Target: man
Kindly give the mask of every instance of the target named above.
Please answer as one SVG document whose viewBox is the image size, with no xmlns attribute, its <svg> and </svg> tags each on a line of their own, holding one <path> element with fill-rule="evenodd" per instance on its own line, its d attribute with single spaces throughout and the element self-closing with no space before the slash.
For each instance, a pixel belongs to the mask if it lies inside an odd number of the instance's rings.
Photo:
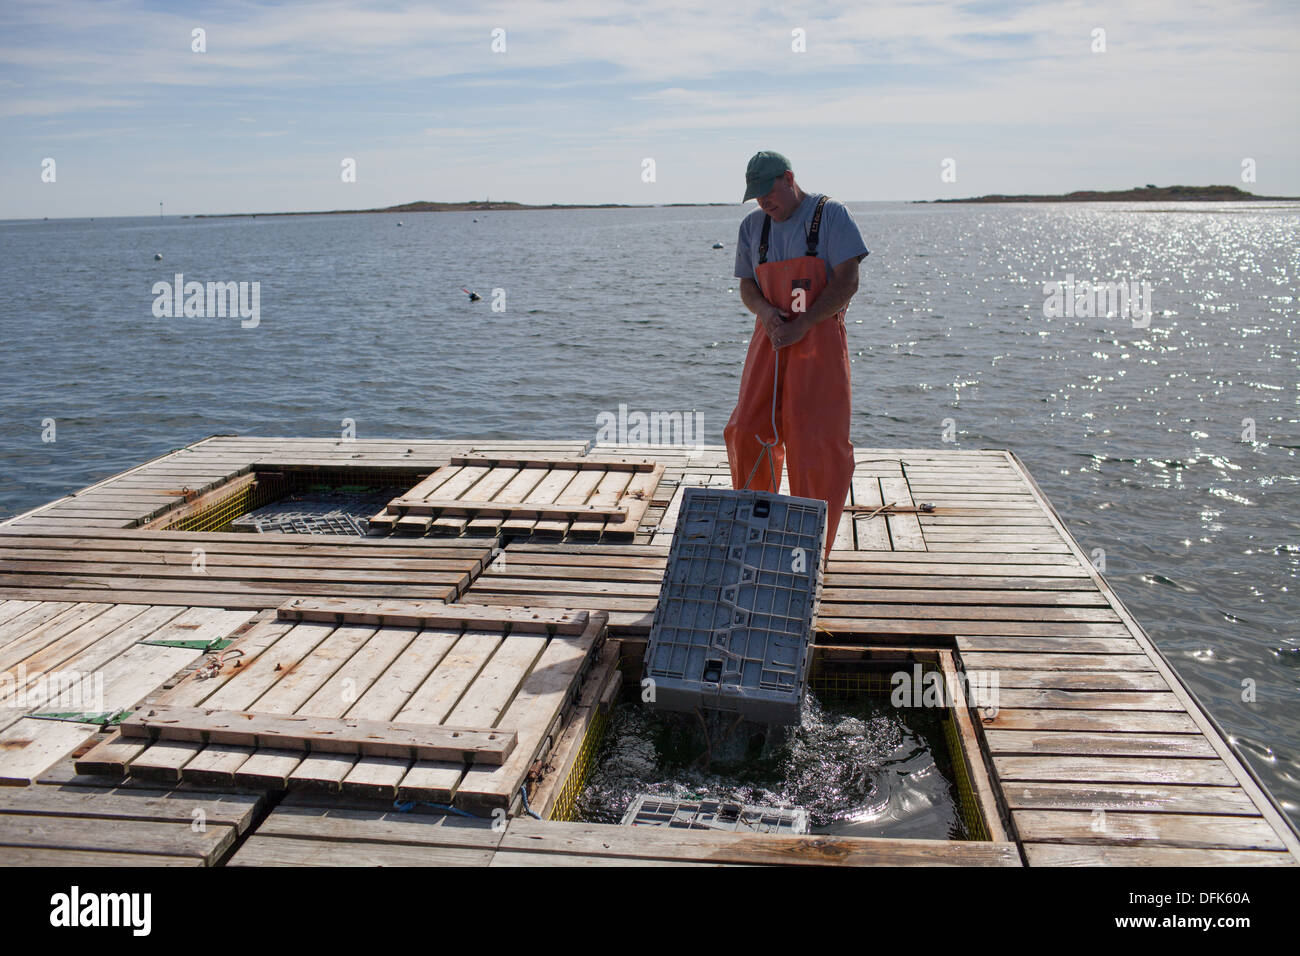
<svg viewBox="0 0 1300 956">
<path fill-rule="evenodd" d="M 805 193 L 797 183 L 789 160 L 777 152 L 759 151 L 748 163 L 744 200 L 756 198 L 759 206 L 740 223 L 735 266 L 743 303 L 757 317 L 741 380 L 739 399 L 724 432 L 734 487 L 778 492 L 783 466 L 788 459 L 790 492 L 796 496 L 822 499 L 828 502 L 826 556 L 830 551 L 854 470 L 853 448 L 850 442 L 851 384 L 844 314 L 858 286 L 859 261 L 870 253 L 845 205 L 818 194 Z"/>
</svg>

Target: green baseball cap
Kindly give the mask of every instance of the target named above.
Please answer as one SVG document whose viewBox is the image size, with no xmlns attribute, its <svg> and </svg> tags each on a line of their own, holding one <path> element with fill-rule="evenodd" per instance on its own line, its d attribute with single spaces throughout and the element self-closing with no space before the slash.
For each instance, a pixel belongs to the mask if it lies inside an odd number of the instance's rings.
<svg viewBox="0 0 1300 956">
<path fill-rule="evenodd" d="M 746 172 L 746 190 L 742 202 L 760 197 L 770 192 L 778 178 L 785 172 L 792 169 L 790 162 L 785 156 L 774 151 L 759 151 L 749 161 Z"/>
</svg>

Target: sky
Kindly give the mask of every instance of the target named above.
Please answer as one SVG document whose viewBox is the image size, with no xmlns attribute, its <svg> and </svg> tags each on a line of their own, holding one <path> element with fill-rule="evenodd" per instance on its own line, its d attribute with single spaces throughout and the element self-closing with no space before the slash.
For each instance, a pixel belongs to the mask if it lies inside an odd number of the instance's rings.
<svg viewBox="0 0 1300 956">
<path fill-rule="evenodd" d="M 801 185 L 851 202 L 1176 185 L 1232 184 L 1261 195 L 1300 196 L 1300 9 L 1296 2 L 968 2 L 866 3 L 588 2 L 191 3 L 132 0 L 4 0 L 0 14 L 0 218 L 156 215 L 185 214 L 373 208 L 416 200 L 456 201 L 487 198 L 532 203 L 739 202 L 747 158 L 760 148 L 789 156 Z M 1242 182 L 1244 160 L 1253 160 L 1255 182 Z M 355 161 L 355 181 L 344 182 L 344 160 Z"/>
</svg>

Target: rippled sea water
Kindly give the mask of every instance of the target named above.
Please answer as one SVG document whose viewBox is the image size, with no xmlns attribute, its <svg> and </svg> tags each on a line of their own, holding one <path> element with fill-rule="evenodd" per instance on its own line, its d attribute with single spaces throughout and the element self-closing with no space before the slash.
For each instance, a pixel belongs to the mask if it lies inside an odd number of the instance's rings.
<svg viewBox="0 0 1300 956">
<path fill-rule="evenodd" d="M 740 207 L 714 207 L 211 219 L 1 222 L 0 519 L 212 433 L 333 437 L 351 417 L 361 438 L 594 438 L 602 411 L 700 411 L 707 442 L 721 443 L 752 325 L 731 274 Z M 1020 455 L 1084 548 L 1104 550 L 1107 575 L 1121 597 L 1293 817 L 1300 818 L 1300 461 L 1300 388 L 1296 290 L 1300 274 L 1300 210 L 1295 204 L 1167 204 L 926 205 L 850 204 L 871 251 L 848 320 L 854 372 L 853 442 L 861 447 L 1009 448 Z M 244 330 L 236 319 L 155 319 L 151 287 L 179 272 L 196 281 L 260 281 L 260 325 Z M 1155 309 L 1148 329 L 1126 318 L 1044 318 L 1044 281 L 1150 281 Z M 56 420 L 57 442 L 40 440 L 46 418 Z M 492 312 L 492 289 L 503 289 L 505 312 Z M 944 447 L 945 419 L 957 441 Z M 485 296 L 470 304 L 461 285 Z"/>
</svg>

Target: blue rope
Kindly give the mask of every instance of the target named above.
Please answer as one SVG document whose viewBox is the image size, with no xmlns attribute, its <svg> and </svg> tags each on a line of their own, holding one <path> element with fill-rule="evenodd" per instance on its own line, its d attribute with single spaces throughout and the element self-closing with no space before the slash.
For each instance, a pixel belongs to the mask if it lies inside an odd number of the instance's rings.
<svg viewBox="0 0 1300 956">
<path fill-rule="evenodd" d="M 418 805 L 432 808 L 440 811 L 454 814 L 465 817 L 473 818 L 477 818 L 476 815 L 452 806 L 428 802 L 406 801 L 408 802 L 394 801 L 393 808 L 399 812 L 408 812 Z"/>
<path fill-rule="evenodd" d="M 522 800 L 522 805 L 525 812 L 530 816 L 538 820 L 542 820 L 542 817 L 531 809 L 528 802 L 526 784 L 521 785 L 520 793 Z"/>
</svg>

